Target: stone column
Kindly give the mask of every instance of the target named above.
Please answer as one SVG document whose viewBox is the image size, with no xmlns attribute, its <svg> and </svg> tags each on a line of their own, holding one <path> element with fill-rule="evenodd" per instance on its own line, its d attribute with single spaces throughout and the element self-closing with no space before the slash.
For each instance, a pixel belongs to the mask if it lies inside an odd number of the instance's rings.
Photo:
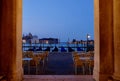
<svg viewBox="0 0 120 81">
<path fill-rule="evenodd" d="M 99 69 L 100 65 L 99 62 L 100 48 L 99 50 L 100 46 L 99 44 L 100 40 L 99 42 L 100 39 L 99 30 L 100 32 L 99 27 L 99 0 L 94 0 L 94 37 L 95 35 L 94 40 L 94 46 L 95 44 L 94 48 L 95 46 L 94 50 L 95 54 L 94 55 L 94 64 L 93 77 L 96 81 L 99 81 Z"/>
<path fill-rule="evenodd" d="M 1 12 L 0 19 L 0 62 L 1 60 L 0 65 L 0 73 L 1 75 L 5 75 L 7 79 L 7 81 L 21 81 L 23 75 L 22 64 L 22 0 L 0 0 L 1 4 L 0 2 L 0 14 Z"/>
<path fill-rule="evenodd" d="M 120 80 L 120 0 L 114 0 L 114 67 L 115 65 L 114 70 L 114 76 L 113 76 L 115 80 Z"/>
<path fill-rule="evenodd" d="M 94 73 L 93 77 L 94 77 L 96 81 L 107 81 L 109 77 L 111 77 L 113 74 L 114 67 L 113 60 L 114 60 L 113 57 L 113 52 L 114 54 L 113 47 L 113 1 L 111 0 L 94 0 L 95 14 L 95 60 L 94 58 L 95 62 Z"/>
</svg>

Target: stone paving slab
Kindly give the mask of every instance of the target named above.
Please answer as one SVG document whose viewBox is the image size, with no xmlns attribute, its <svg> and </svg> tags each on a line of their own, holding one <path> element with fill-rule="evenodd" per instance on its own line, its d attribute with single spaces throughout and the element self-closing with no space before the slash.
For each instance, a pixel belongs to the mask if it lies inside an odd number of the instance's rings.
<svg viewBox="0 0 120 81">
<path fill-rule="evenodd" d="M 22 81 L 94 81 L 92 77 L 92 75 L 24 75 L 24 80 Z"/>
</svg>

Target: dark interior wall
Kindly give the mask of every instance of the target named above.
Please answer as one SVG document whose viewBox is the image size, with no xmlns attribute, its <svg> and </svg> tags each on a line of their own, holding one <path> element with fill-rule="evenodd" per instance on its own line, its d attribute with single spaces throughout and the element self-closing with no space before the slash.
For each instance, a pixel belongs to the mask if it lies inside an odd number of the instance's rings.
<svg viewBox="0 0 120 81">
<path fill-rule="evenodd" d="M 2 14 L 2 0 L 0 0 L 0 46 L 1 44 L 1 22 L 2 18 L 1 20 Z M 1 45 L 0 47 L 0 70 L 1 68 L 2 60 L 1 59 L 2 55 L 1 57 Z M 1 70 L 0 73 L 1 75 Z"/>
</svg>

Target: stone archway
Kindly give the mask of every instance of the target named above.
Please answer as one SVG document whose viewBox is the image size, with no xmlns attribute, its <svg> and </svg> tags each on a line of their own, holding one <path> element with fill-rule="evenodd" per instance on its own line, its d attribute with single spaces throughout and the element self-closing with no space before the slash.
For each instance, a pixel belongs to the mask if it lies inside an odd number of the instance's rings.
<svg viewBox="0 0 120 81">
<path fill-rule="evenodd" d="M 120 44 L 120 33 L 119 35 L 120 27 L 119 28 L 120 24 L 119 25 L 120 18 L 119 13 L 120 15 L 120 0 L 94 0 L 94 7 L 95 15 L 94 13 L 95 23 L 95 28 L 94 26 L 95 32 L 95 60 L 94 77 L 96 81 L 107 81 L 110 76 L 113 76 L 114 79 L 116 79 L 120 80 L 120 69 L 119 71 L 120 65 L 120 53 L 119 55 L 120 49 L 119 50 Z M 5 75 L 8 79 L 8 81 L 21 81 L 22 79 L 23 74 L 22 67 L 22 0 L 0 0 L 0 14 L 1 12 L 0 19 L 0 46 L 0 75 Z"/>
</svg>

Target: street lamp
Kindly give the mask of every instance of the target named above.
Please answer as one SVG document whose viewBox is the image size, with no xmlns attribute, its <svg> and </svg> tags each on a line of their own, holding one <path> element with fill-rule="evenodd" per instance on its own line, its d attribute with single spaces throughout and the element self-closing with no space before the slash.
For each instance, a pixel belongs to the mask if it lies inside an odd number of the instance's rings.
<svg viewBox="0 0 120 81">
<path fill-rule="evenodd" d="M 86 40 L 87 44 L 87 48 L 86 52 L 88 52 L 88 44 L 90 36 L 91 35 L 87 34 L 87 42 Z"/>
</svg>

